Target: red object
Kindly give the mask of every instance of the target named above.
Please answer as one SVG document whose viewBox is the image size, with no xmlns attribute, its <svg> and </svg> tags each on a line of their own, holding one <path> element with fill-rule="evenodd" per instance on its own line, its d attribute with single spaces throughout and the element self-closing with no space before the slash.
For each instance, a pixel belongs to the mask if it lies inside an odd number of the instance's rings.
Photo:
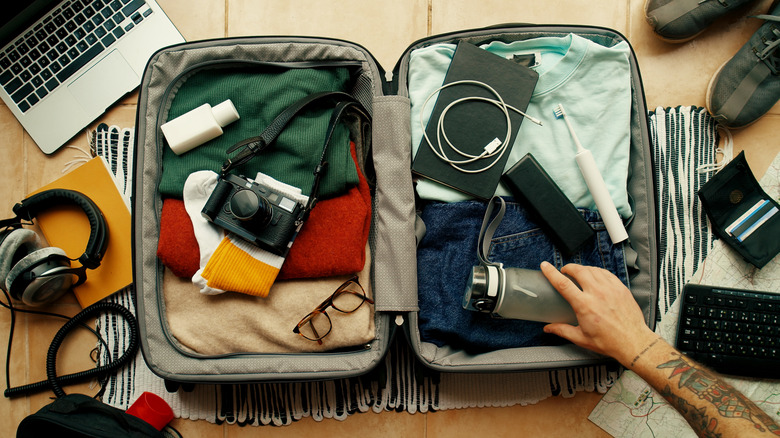
<svg viewBox="0 0 780 438">
<path fill-rule="evenodd" d="M 312 278 L 352 274 L 362 271 L 365 263 L 366 247 L 371 220 L 371 199 L 370 190 L 366 179 L 356 164 L 358 171 L 359 183 L 345 194 L 334 198 L 318 201 L 293 243 L 277 279 Z M 350 149 L 353 160 L 357 163 L 355 145 L 351 141 Z"/>
<path fill-rule="evenodd" d="M 176 276 L 183 278 L 191 278 L 199 268 L 199 261 L 200 257 L 198 244 L 194 234 L 192 223 L 185 209 L 183 200 L 168 198 L 163 200 L 160 222 L 160 232 L 158 244 L 157 256 L 165 266 L 169 268 Z"/>
<path fill-rule="evenodd" d="M 134 416 L 148 423 L 159 431 L 163 429 L 174 417 L 173 411 L 170 407 L 162 398 L 151 392 L 144 392 L 128 409 L 126 413 Z"/>
</svg>

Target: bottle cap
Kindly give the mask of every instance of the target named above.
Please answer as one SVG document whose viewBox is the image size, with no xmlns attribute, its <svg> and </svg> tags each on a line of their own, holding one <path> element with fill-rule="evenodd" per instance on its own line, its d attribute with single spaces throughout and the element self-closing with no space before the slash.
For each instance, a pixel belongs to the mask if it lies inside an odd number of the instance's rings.
<svg viewBox="0 0 780 438">
<path fill-rule="evenodd" d="M 127 413 L 143 420 L 151 425 L 158 430 L 162 430 L 174 417 L 172 409 L 162 398 L 151 392 L 145 392 L 128 408 Z"/>
<path fill-rule="evenodd" d="M 211 108 L 212 112 L 215 119 L 218 124 L 223 127 L 239 119 L 240 117 L 235 107 L 230 99 L 229 99 Z"/>
</svg>

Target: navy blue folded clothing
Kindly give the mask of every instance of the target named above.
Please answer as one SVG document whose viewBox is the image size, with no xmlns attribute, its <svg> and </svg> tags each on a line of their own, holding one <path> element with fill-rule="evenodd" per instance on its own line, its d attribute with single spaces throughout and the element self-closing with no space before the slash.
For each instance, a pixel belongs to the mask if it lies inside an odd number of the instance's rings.
<svg viewBox="0 0 780 438">
<path fill-rule="evenodd" d="M 470 353 L 479 353 L 499 349 L 560 344 L 564 342 L 560 337 L 543 333 L 544 323 L 493 318 L 488 315 L 463 309 L 461 305 L 471 267 L 478 264 L 477 249 L 480 228 L 487 204 L 478 200 L 454 203 L 434 202 L 426 205 L 420 214 L 428 232 L 417 247 L 418 278 L 419 324 L 422 341 L 463 350 Z M 602 267 L 612 272 L 628 287 L 628 276 L 622 244 L 613 246 L 597 212 L 586 210 L 580 210 L 596 232 L 595 238 L 570 257 L 564 257 L 540 227 L 531 220 L 523 207 L 507 198 L 507 211 L 492 240 L 488 257 L 491 262 L 502 262 L 504 266 L 539 270 L 541 261 L 547 261 L 559 268 L 568 263 Z"/>
</svg>

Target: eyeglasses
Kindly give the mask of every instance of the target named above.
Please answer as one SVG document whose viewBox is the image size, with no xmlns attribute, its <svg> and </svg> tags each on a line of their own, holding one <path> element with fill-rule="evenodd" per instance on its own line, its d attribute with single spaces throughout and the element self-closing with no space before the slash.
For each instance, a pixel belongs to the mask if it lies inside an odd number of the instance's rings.
<svg viewBox="0 0 780 438">
<path fill-rule="evenodd" d="M 322 339 L 329 334 L 332 328 L 332 322 L 326 311 L 327 307 L 332 307 L 338 311 L 347 314 L 352 313 L 359 309 L 365 301 L 374 305 L 374 301 L 367 297 L 364 290 L 358 281 L 358 277 L 354 276 L 337 288 L 335 292 L 301 320 L 292 331 L 298 333 L 305 338 L 316 342 L 322 346 Z"/>
</svg>

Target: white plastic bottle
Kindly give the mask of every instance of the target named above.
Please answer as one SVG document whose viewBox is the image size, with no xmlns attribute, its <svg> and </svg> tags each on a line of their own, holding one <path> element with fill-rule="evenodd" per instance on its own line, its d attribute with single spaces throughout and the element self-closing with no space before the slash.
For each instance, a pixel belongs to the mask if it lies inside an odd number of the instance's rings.
<svg viewBox="0 0 780 438">
<path fill-rule="evenodd" d="M 212 107 L 208 104 L 204 104 L 162 125 L 161 129 L 172 151 L 178 155 L 185 153 L 198 146 L 221 135 L 224 127 L 240 118 L 238 112 L 230 99 Z"/>
</svg>

